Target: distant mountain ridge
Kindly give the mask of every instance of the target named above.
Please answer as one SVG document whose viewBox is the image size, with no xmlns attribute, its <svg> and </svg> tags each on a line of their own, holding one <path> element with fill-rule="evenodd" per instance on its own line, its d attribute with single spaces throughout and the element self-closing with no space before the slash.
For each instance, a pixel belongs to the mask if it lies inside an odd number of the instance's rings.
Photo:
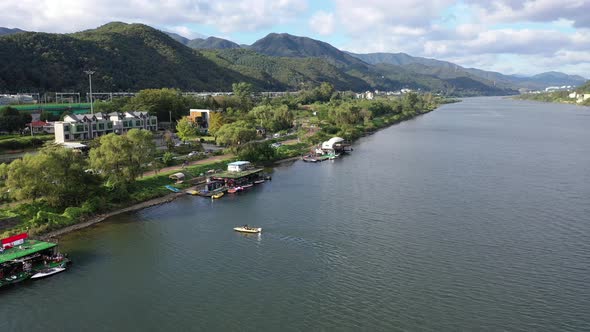
<svg viewBox="0 0 590 332">
<path fill-rule="evenodd" d="M 347 52 L 349 54 L 371 64 L 386 63 L 401 66 L 408 66 L 422 73 L 431 73 L 438 72 L 438 75 L 449 76 L 473 76 L 485 79 L 492 82 L 497 85 L 507 87 L 511 86 L 516 88 L 541 89 L 550 86 L 556 85 L 560 86 L 567 85 L 577 86 L 584 83 L 586 79 L 578 75 L 570 75 L 554 71 L 538 74 L 533 76 L 513 75 L 505 75 L 497 72 L 480 70 L 475 68 L 466 68 L 450 62 L 420 57 L 416 57 L 403 53 L 380 53 L 358 54 Z M 427 68 L 416 66 L 417 63 L 432 68 Z"/>
<path fill-rule="evenodd" d="M 175 33 L 163 32 L 142 24 L 113 22 L 97 28 L 71 34 L 15 33 L 0 38 L 0 62 L 6 66 L 0 66 L 0 91 L 11 89 L 34 91 L 38 90 L 63 91 L 85 89 L 86 81 L 82 72 L 89 68 L 96 70 L 96 88 L 108 91 L 123 91 L 162 87 L 171 87 L 191 91 L 213 90 L 226 91 L 231 90 L 231 83 L 242 81 L 250 82 L 259 90 L 292 90 L 327 82 L 332 83 L 338 90 L 396 90 L 406 88 L 460 96 L 483 95 L 504 95 L 517 93 L 514 81 L 531 81 L 540 80 L 558 82 L 570 79 L 569 75 L 555 72 L 524 78 L 462 67 L 449 62 L 410 56 L 404 53 L 353 54 L 342 51 L 323 41 L 282 33 L 272 33 L 246 47 L 224 39 L 215 37 L 190 39 Z"/>
<path fill-rule="evenodd" d="M 206 38 L 200 38 L 190 39 L 175 33 L 170 32 L 162 31 L 163 32 L 175 40 L 185 45 L 194 49 L 221 49 L 238 48 L 242 48 L 238 44 L 228 40 L 216 37 L 211 36 Z"/>
<path fill-rule="evenodd" d="M 231 41 L 224 39 L 211 36 L 205 39 L 199 38 L 189 41 L 186 45 L 192 48 L 197 49 L 226 49 L 241 48 L 241 46 Z"/>
<path fill-rule="evenodd" d="M 16 28 L 12 28 L 0 27 L 0 36 L 16 34 L 17 33 L 26 32 L 26 31 Z"/>
</svg>

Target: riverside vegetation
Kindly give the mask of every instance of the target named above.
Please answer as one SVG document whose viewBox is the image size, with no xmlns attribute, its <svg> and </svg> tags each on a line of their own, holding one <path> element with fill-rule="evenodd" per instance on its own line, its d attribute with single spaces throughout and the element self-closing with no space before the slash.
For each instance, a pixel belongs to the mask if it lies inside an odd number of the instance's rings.
<svg viewBox="0 0 590 332">
<path fill-rule="evenodd" d="M 547 102 L 577 104 L 576 99 L 571 98 L 569 97 L 570 91 L 555 91 L 557 92 L 552 92 L 532 94 L 522 94 L 513 98 L 524 100 L 531 100 L 545 102 Z M 590 80 L 587 83 L 577 88 L 575 91 L 580 94 L 586 94 L 590 93 Z M 590 106 L 590 98 L 577 105 Z"/>
<path fill-rule="evenodd" d="M 97 111 L 132 108 L 146 110 L 165 120 L 173 113 L 177 123 L 177 136 L 196 147 L 203 139 L 212 139 L 235 157 L 206 164 L 185 167 L 186 181 L 180 188 L 189 187 L 192 180 L 198 180 L 208 169 L 224 169 L 229 161 L 244 159 L 260 164 L 269 164 L 278 160 L 301 155 L 312 146 L 333 136 L 353 140 L 378 129 L 430 111 L 448 100 L 429 94 L 408 93 L 402 96 L 378 98 L 374 100 L 355 99 L 352 92 L 337 92 L 328 82 L 314 88 L 278 98 L 253 98 L 252 85 L 245 83 L 233 84 L 234 95 L 211 98 L 195 98 L 183 96 L 179 91 L 168 89 L 141 91 L 136 97 L 97 104 Z M 171 151 L 158 152 L 154 142 L 154 134 L 144 130 L 132 129 L 125 135 L 108 134 L 90 142 L 91 149 L 88 156 L 54 144 L 47 144 L 35 155 L 27 155 L 9 164 L 0 164 L 0 201 L 3 207 L 0 211 L 0 231 L 4 235 L 25 231 L 31 234 L 40 234 L 74 224 L 91 216 L 169 194 L 163 185 L 170 184 L 168 176 L 177 171 L 159 172 L 171 159 Z M 211 115 L 208 137 L 203 137 L 183 115 L 188 112 L 188 107 L 200 107 L 218 110 Z M 274 148 L 270 145 L 278 140 L 295 139 L 299 142 Z M 281 138 L 267 140 L 263 137 L 265 133 L 283 133 Z M 154 175 L 144 176 L 146 171 L 154 171 Z M 165 134 L 164 139 L 170 141 L 170 134 Z M 169 144 L 168 149 L 173 149 L 174 144 Z"/>
</svg>

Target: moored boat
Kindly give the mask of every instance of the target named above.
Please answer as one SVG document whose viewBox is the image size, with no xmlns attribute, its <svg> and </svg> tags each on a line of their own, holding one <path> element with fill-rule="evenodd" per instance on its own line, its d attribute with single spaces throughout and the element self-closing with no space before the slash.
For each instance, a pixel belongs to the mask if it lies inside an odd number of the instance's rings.
<svg viewBox="0 0 590 332">
<path fill-rule="evenodd" d="M 170 185 L 166 185 L 165 188 L 173 192 L 178 193 L 181 191 L 181 190 L 175 187 Z"/>
<path fill-rule="evenodd" d="M 67 269 L 64 267 L 52 267 L 54 268 L 50 268 L 43 270 L 42 270 L 31 276 L 31 279 L 37 279 L 47 277 L 64 271 Z"/>
<path fill-rule="evenodd" d="M 263 228 L 256 227 L 252 227 L 245 225 L 243 226 L 234 227 L 234 231 L 246 233 L 261 233 L 262 229 Z"/>
<path fill-rule="evenodd" d="M 211 196 L 214 199 L 218 199 L 224 196 L 224 193 L 222 192 L 215 194 Z"/>
<path fill-rule="evenodd" d="M 242 191 L 243 189 L 243 188 L 239 186 L 237 187 L 232 187 L 228 189 L 228 193 L 233 193 L 231 194 L 236 193 Z"/>
<path fill-rule="evenodd" d="M 0 287 L 12 284 L 29 279 L 35 279 L 61 272 L 65 269 L 70 262 L 70 260 L 58 251 L 56 243 L 47 242 L 29 239 L 27 233 L 23 233 L 1 240 L 0 255 Z"/>
<path fill-rule="evenodd" d="M 261 179 L 254 181 L 254 184 L 261 184 L 265 182 L 265 179 Z"/>
<path fill-rule="evenodd" d="M 248 189 L 252 187 L 253 187 L 253 183 L 249 183 L 242 185 L 243 190 L 244 189 Z"/>
</svg>

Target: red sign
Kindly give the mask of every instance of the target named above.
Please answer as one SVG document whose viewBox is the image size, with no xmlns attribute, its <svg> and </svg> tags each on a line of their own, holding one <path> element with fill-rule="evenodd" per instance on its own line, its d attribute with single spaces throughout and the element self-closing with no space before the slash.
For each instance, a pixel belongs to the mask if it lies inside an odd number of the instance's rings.
<svg viewBox="0 0 590 332">
<path fill-rule="evenodd" d="M 2 248 L 11 248 L 13 247 L 24 243 L 24 240 L 28 238 L 28 234 L 27 233 L 23 233 L 21 234 L 15 235 L 1 240 Z"/>
</svg>

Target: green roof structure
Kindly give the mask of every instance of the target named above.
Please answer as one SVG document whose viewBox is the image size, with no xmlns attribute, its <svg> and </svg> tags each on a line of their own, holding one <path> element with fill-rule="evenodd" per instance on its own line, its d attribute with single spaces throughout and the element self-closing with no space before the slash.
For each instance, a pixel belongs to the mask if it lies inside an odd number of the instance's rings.
<svg viewBox="0 0 590 332">
<path fill-rule="evenodd" d="M 258 173 L 264 170 L 262 169 L 264 168 L 257 168 L 259 169 L 254 169 L 243 171 L 238 172 L 234 171 L 227 171 L 219 173 L 212 175 L 213 178 L 235 179 L 241 178 L 247 176 Z"/>
<path fill-rule="evenodd" d="M 54 243 L 46 242 L 34 240 L 26 240 L 23 244 L 9 249 L 5 249 L 4 251 L 0 253 L 0 264 L 20 258 L 33 254 L 37 252 L 52 248 L 57 245 Z"/>
</svg>

